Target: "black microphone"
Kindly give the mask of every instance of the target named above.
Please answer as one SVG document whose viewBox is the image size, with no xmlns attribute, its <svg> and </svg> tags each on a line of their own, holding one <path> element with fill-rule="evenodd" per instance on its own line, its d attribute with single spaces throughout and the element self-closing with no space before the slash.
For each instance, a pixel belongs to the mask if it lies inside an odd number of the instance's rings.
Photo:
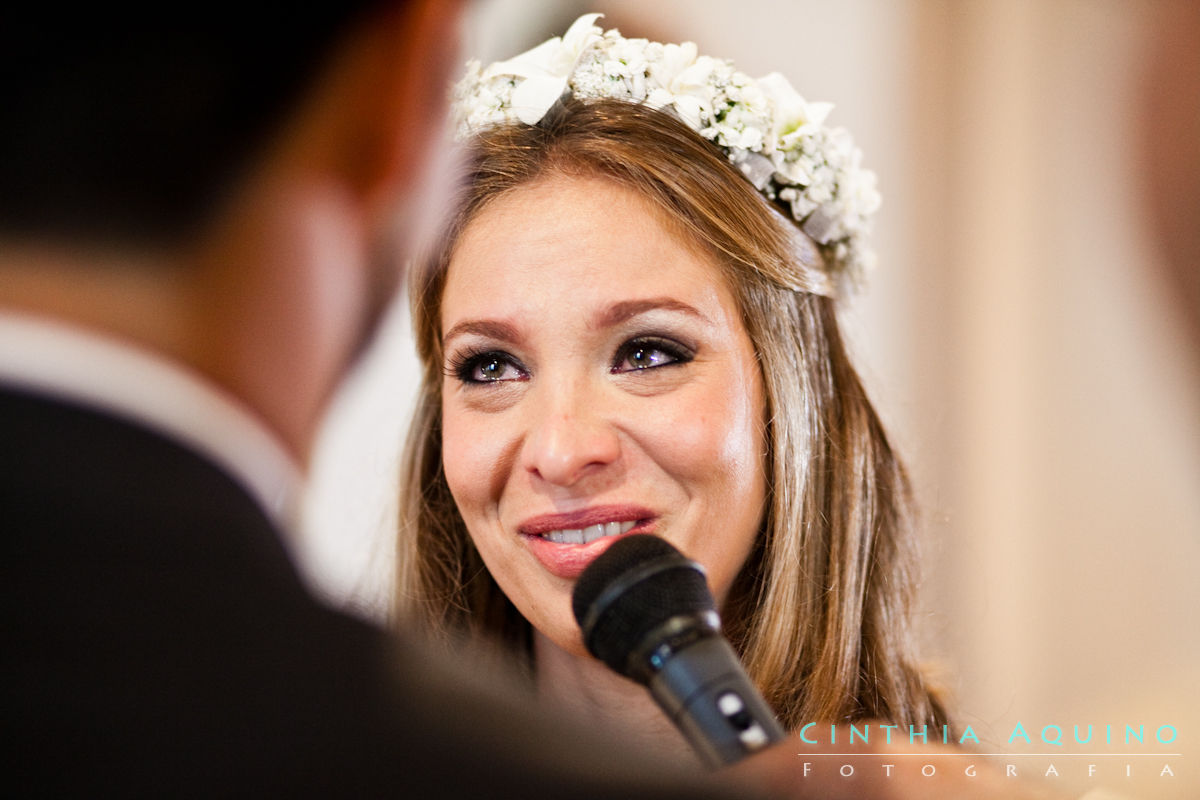
<svg viewBox="0 0 1200 800">
<path fill-rule="evenodd" d="M 725 766 L 785 738 L 785 733 L 756 687 L 750 682 L 735 652 L 720 632 L 720 623 L 703 568 L 658 536 L 634 534 L 619 539 L 582 572 L 573 591 L 572 606 L 588 651 L 615 671 L 648 687 L 653 697 L 705 762 L 714 767 Z"/>
</svg>

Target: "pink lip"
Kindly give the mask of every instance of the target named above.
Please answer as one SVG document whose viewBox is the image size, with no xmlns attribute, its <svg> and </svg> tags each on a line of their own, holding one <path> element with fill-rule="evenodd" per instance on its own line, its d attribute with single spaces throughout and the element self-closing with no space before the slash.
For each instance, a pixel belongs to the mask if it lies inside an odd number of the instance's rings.
<svg viewBox="0 0 1200 800">
<path fill-rule="evenodd" d="M 652 533 L 656 525 L 656 515 L 645 507 L 626 505 L 608 505 L 589 508 L 576 512 L 542 515 L 527 519 L 518 526 L 518 530 L 530 550 L 549 572 L 560 578 L 572 580 L 578 577 L 589 564 L 621 536 L 604 537 L 587 544 L 558 544 L 543 538 L 542 534 L 556 530 L 582 529 L 593 525 L 611 522 L 634 522 L 639 523 L 622 536 L 637 533 Z"/>
</svg>

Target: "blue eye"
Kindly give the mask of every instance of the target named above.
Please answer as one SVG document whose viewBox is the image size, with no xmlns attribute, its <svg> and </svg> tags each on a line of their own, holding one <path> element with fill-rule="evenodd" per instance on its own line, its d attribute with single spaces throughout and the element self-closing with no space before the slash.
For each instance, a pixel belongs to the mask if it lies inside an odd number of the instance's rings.
<svg viewBox="0 0 1200 800">
<path fill-rule="evenodd" d="M 509 355 L 500 351 L 490 351 L 482 353 L 457 356 L 451 361 L 448 372 L 462 382 L 470 384 L 483 384 L 525 379 L 528 374 L 521 365 Z"/>
<path fill-rule="evenodd" d="M 639 371 L 686 363 L 692 360 L 693 354 L 687 349 L 677 343 L 657 338 L 641 337 L 629 341 L 619 349 L 615 356 L 612 372 L 619 373 Z"/>
</svg>

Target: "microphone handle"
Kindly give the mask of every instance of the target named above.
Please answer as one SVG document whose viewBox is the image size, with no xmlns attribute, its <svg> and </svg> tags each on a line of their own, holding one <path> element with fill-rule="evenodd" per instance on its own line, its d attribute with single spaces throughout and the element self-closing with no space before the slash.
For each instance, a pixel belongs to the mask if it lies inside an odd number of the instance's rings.
<svg viewBox="0 0 1200 800">
<path fill-rule="evenodd" d="M 785 733 L 759 691 L 749 680 L 735 652 L 724 637 L 715 635 L 701 638 L 675 653 L 663 663 L 648 685 L 651 694 L 689 741 L 700 756 L 711 767 L 726 766 L 785 738 Z"/>
</svg>

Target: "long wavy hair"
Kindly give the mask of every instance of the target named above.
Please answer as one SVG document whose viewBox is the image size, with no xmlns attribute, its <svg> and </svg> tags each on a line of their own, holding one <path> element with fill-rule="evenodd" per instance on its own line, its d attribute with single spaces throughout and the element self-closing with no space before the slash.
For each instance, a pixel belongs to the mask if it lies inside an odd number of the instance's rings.
<svg viewBox="0 0 1200 800">
<path fill-rule="evenodd" d="M 777 211 L 728 163 L 722 152 L 665 112 L 620 101 L 563 101 L 536 127 L 517 123 L 493 128 L 471 140 L 453 215 L 436 250 L 413 267 L 410 291 L 416 342 L 424 373 L 403 459 L 395 605 L 396 619 L 446 637 L 461 635 L 490 637 L 530 659 L 531 629 L 489 575 L 454 504 L 441 464 L 442 356 L 439 307 L 457 237 L 481 209 L 513 189 L 551 174 L 602 176 L 651 200 L 713 256 L 731 287 L 760 363 L 766 405 L 768 502 L 760 532 L 722 610 L 723 627 L 750 675 L 787 728 L 813 721 L 887 720 L 900 724 L 947 724 L 947 714 L 919 668 L 910 617 L 918 577 L 910 484 L 843 346 L 833 299 L 797 290 L 821 256 L 813 243 Z"/>
</svg>

